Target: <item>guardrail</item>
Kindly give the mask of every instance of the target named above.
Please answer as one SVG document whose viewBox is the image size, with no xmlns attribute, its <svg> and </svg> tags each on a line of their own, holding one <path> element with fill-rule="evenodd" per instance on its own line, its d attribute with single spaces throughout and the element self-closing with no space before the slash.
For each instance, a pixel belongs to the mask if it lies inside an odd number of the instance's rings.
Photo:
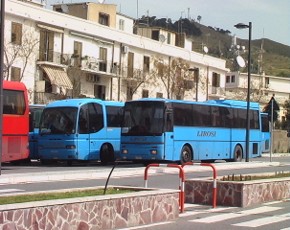
<svg viewBox="0 0 290 230">
<path fill-rule="evenodd" d="M 182 166 L 175 164 L 162 164 L 152 163 L 154 164 L 150 164 L 145 168 L 144 175 L 144 187 L 147 188 L 148 186 L 148 172 L 149 168 L 154 167 L 164 167 L 175 168 L 179 169 L 179 191 L 180 189 L 179 196 L 179 202 L 180 212 L 183 213 L 184 211 L 184 199 L 185 201 L 184 194 L 184 190 L 185 178 L 184 171 L 182 167 Z"/>
</svg>

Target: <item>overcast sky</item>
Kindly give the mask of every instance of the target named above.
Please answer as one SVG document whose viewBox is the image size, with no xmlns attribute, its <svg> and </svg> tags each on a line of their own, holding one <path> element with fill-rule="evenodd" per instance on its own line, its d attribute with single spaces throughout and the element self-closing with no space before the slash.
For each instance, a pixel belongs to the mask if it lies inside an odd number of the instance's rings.
<svg viewBox="0 0 290 230">
<path fill-rule="evenodd" d="M 236 35 L 240 38 L 248 39 L 249 33 L 247 29 L 241 30 L 236 29 L 234 25 L 241 22 L 247 24 L 252 21 L 252 38 L 257 39 L 265 37 L 280 43 L 285 44 L 290 46 L 290 0 L 105 0 L 104 2 L 108 4 L 116 4 L 118 12 L 125 14 L 134 18 L 141 17 L 142 15 L 157 16 L 157 18 L 171 18 L 173 22 L 177 20 L 181 17 L 189 17 L 196 20 L 197 16 L 201 15 L 201 23 L 204 25 L 231 31 L 231 35 Z M 81 0 L 47 0 L 47 4 L 58 3 L 94 2 L 98 2 L 98 0 L 85 1 Z"/>
</svg>

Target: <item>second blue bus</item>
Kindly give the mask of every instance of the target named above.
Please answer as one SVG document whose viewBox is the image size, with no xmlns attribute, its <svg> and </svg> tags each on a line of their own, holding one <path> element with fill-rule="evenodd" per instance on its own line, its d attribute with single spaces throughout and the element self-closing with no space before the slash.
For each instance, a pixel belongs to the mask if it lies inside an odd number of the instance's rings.
<svg viewBox="0 0 290 230">
<path fill-rule="evenodd" d="M 38 141 L 39 147 L 39 156 L 42 163 L 50 163 L 54 161 L 66 161 L 69 166 L 75 161 L 86 161 L 99 160 L 104 164 L 115 161 L 115 155 L 120 149 L 120 124 L 122 113 L 122 107 L 125 104 L 121 102 L 107 101 L 86 98 L 84 99 L 71 99 L 56 101 L 47 105 L 43 111 L 40 123 L 39 132 L 40 136 Z"/>
<path fill-rule="evenodd" d="M 243 101 L 227 100 L 212 100 L 204 102 L 198 102 L 177 100 L 144 98 L 139 100 L 131 101 L 126 102 L 124 108 L 124 121 L 122 125 L 121 140 L 121 149 L 119 158 L 125 160 L 140 161 L 145 164 L 149 162 L 168 161 L 174 161 L 183 163 L 195 160 L 199 160 L 203 162 L 212 162 L 216 160 L 239 161 L 246 157 L 246 151 L 247 103 Z M 258 103 L 251 102 L 249 110 L 250 127 L 249 134 L 249 158 L 255 157 L 259 157 L 264 149 L 262 139 L 262 122 L 260 109 Z"/>
<path fill-rule="evenodd" d="M 39 159 L 38 150 L 38 145 L 39 129 L 39 125 L 42 112 L 45 106 L 46 105 L 40 104 L 33 104 L 29 105 L 29 160 L 33 159 L 37 160 Z"/>
</svg>

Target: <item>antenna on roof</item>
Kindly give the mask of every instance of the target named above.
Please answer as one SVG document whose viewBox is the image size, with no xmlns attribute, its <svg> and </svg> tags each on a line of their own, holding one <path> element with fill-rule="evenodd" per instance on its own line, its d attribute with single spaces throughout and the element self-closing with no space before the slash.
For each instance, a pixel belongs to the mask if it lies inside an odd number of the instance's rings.
<svg viewBox="0 0 290 230">
<path fill-rule="evenodd" d="M 67 13 L 69 10 L 67 5 L 65 4 L 63 4 L 59 7 L 61 7 L 62 12 Z"/>
</svg>

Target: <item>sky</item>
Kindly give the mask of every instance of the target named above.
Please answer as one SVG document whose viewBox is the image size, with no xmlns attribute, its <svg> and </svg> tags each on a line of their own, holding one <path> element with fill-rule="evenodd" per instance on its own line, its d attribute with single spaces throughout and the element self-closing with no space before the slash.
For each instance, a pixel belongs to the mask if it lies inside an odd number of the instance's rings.
<svg viewBox="0 0 290 230">
<path fill-rule="evenodd" d="M 239 23 L 249 24 L 252 21 L 252 39 L 267 38 L 280 43 L 290 46 L 290 0 L 205 0 L 89 0 L 85 1 L 81 0 L 47 0 L 47 5 L 55 3 L 97 2 L 103 2 L 107 4 L 113 4 L 117 5 L 117 11 L 134 18 L 140 17 L 144 15 L 155 16 L 158 18 L 171 18 L 173 22 L 179 19 L 180 17 L 185 18 L 197 19 L 197 16 L 201 16 L 201 24 L 230 31 L 231 35 L 235 35 L 240 38 L 248 39 L 249 35 L 248 29 L 238 29 L 233 26 Z"/>
</svg>

